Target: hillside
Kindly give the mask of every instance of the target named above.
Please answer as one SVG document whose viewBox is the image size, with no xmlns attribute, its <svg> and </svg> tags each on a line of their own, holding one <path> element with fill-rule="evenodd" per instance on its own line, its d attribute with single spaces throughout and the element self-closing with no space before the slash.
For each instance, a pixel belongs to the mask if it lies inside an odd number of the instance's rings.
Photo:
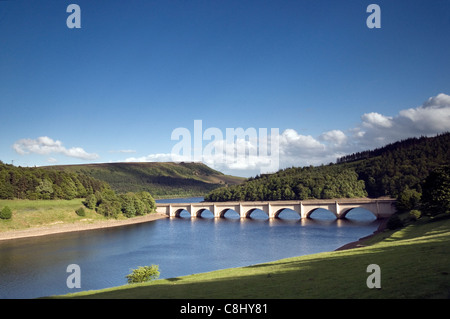
<svg viewBox="0 0 450 319">
<path fill-rule="evenodd" d="M 359 179 L 364 181 L 369 196 L 375 197 L 388 195 L 389 196 L 396 196 L 407 188 L 415 190 L 419 193 L 422 193 L 422 183 L 431 171 L 442 165 L 448 165 L 450 162 L 450 132 L 432 137 L 428 137 L 412 138 L 386 145 L 385 147 L 370 151 L 353 154 L 342 158 L 338 160 L 339 165 L 343 165 L 354 169 L 357 174 Z"/>
<path fill-rule="evenodd" d="M 422 183 L 431 171 L 442 165 L 450 163 L 450 132 L 431 137 L 412 138 L 387 145 L 379 149 L 352 154 L 338 159 L 336 164 L 332 164 L 313 167 L 294 167 L 281 170 L 273 174 L 267 174 L 248 179 L 245 183 L 236 186 L 220 188 L 212 191 L 204 199 L 210 201 L 245 200 L 300 200 L 314 198 L 318 199 L 367 196 L 371 197 L 388 196 L 396 197 L 408 188 L 422 194 Z"/>
<path fill-rule="evenodd" d="M 219 187 L 226 185 L 234 185 L 243 182 L 243 178 L 225 175 L 218 171 L 212 169 L 201 163 L 195 163 L 151 162 L 143 163 L 109 163 L 77 165 L 68 165 L 50 166 L 44 167 L 48 170 L 55 170 L 69 172 L 86 175 L 108 183 L 112 189 L 119 193 L 146 191 L 150 193 L 156 198 L 167 197 L 172 196 L 176 197 L 189 196 L 201 196 Z"/>
<path fill-rule="evenodd" d="M 368 195 L 365 189 L 363 181 L 358 180 L 358 176 L 354 170 L 337 165 L 330 165 L 318 167 L 290 168 L 279 171 L 273 174 L 266 174 L 248 179 L 244 184 L 221 188 L 211 191 L 205 198 L 206 201 L 248 201 L 271 200 L 291 200 L 316 198 L 320 199 L 331 198 L 360 197 L 365 197 Z"/>
</svg>

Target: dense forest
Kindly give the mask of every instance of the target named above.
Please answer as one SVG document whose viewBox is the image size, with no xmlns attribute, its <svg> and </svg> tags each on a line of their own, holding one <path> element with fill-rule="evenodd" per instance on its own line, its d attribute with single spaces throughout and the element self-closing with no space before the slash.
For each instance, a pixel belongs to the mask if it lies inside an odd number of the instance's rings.
<svg viewBox="0 0 450 319">
<path fill-rule="evenodd" d="M 379 149 L 352 154 L 338 159 L 336 164 L 332 164 L 313 167 L 289 168 L 281 170 L 276 173 L 257 176 L 240 185 L 225 187 L 214 190 L 205 197 L 205 201 L 250 200 L 265 200 L 314 199 L 387 196 L 396 197 L 404 192 L 414 192 L 419 198 L 422 191 L 422 186 L 426 178 L 432 171 L 440 166 L 450 163 L 450 133 L 445 133 L 434 137 L 413 138 L 391 144 Z"/>
<path fill-rule="evenodd" d="M 316 198 L 362 197 L 368 196 L 364 186 L 364 181 L 358 180 L 358 176 L 355 171 L 336 165 L 329 165 L 331 166 L 295 168 L 290 168 L 281 170 L 275 174 L 270 174 L 258 176 L 250 179 L 244 184 L 221 188 L 212 191 L 205 197 L 205 201 L 247 201 L 270 200 L 286 200 Z"/>
<path fill-rule="evenodd" d="M 34 200 L 41 199 L 65 199 L 84 198 L 89 195 L 103 190 L 109 188 L 108 184 L 104 182 L 82 174 L 78 174 L 61 171 L 52 171 L 41 168 L 36 168 L 18 167 L 0 162 L 0 199 L 30 199 Z"/>
<path fill-rule="evenodd" d="M 358 175 L 360 180 L 365 182 L 367 192 L 371 197 L 386 196 L 396 197 L 406 189 L 412 189 L 422 194 L 422 185 L 430 172 L 443 165 L 450 164 L 450 132 L 433 137 L 429 137 L 413 138 L 387 145 L 387 146 L 376 151 L 377 155 L 366 159 L 352 162 L 345 164 L 354 169 Z M 344 162 L 341 158 L 340 162 Z"/>
</svg>

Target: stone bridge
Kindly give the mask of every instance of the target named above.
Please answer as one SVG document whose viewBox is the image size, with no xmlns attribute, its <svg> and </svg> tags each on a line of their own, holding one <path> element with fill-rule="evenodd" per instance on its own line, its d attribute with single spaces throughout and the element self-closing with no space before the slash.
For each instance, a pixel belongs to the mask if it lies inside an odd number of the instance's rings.
<svg viewBox="0 0 450 319">
<path fill-rule="evenodd" d="M 292 201 L 252 201 L 230 202 L 210 202 L 188 203 L 157 203 L 157 212 L 172 217 L 178 217 L 183 210 L 188 211 L 192 218 L 200 217 L 203 212 L 207 210 L 213 213 L 215 218 L 222 218 L 228 210 L 233 210 L 237 212 L 241 218 L 249 218 L 252 212 L 256 210 L 264 211 L 268 215 L 269 219 L 278 218 L 278 215 L 285 209 L 289 209 L 298 213 L 301 218 L 309 218 L 314 211 L 320 208 L 325 209 L 333 213 L 337 219 L 345 218 L 346 214 L 351 210 L 355 208 L 362 208 L 371 212 L 378 219 L 388 218 L 395 213 L 395 199 L 390 199 L 382 198 L 376 199 L 360 198 L 356 199 L 336 199 Z"/>
</svg>

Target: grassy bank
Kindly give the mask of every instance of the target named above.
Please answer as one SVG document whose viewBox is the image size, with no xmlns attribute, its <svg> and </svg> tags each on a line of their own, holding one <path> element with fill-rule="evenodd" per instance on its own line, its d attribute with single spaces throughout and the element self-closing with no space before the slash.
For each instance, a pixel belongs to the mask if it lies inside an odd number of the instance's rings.
<svg viewBox="0 0 450 319">
<path fill-rule="evenodd" d="M 89 209 L 85 209 L 86 215 L 83 217 L 76 215 L 75 210 L 83 206 L 82 199 L 74 199 L 72 200 L 0 200 L 0 209 L 6 206 L 10 207 L 13 212 L 13 217 L 9 220 L 4 220 L 0 219 L 0 232 L 3 232 L 15 230 L 22 230 L 31 228 L 59 224 L 63 224 L 79 222 L 90 222 L 106 220 L 106 218 Z"/>
<path fill-rule="evenodd" d="M 96 291 L 83 292 L 60 297 L 67 298 L 187 298 L 236 298 L 240 299 L 251 298 L 450 298 L 450 218 L 430 222 L 421 220 L 401 230 L 378 235 L 377 240 L 389 236 L 374 244 L 375 239 L 371 238 L 371 246 L 347 250 L 322 253 L 286 259 L 268 263 L 239 268 L 235 268 L 175 278 L 158 280 L 151 283 L 128 285 Z M 368 264 L 378 264 L 381 269 L 381 289 L 369 289 L 365 283 L 369 275 L 366 271 Z"/>
</svg>

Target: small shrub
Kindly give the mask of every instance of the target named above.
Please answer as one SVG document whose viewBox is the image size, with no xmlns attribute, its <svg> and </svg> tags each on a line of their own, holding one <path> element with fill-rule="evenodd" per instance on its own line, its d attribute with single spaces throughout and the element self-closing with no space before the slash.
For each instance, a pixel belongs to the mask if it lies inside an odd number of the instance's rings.
<svg viewBox="0 0 450 319">
<path fill-rule="evenodd" d="M 136 269 L 132 270 L 132 273 L 126 276 L 127 279 L 129 284 L 134 283 L 140 283 L 150 281 L 159 278 L 160 273 L 158 267 L 158 265 L 152 265 L 150 266 L 145 266 L 143 267 L 141 266 Z"/>
<path fill-rule="evenodd" d="M 97 204 L 97 199 L 95 195 L 93 194 L 91 194 L 86 197 L 86 199 L 82 202 L 87 208 L 91 209 L 95 209 Z"/>
<path fill-rule="evenodd" d="M 85 211 L 83 207 L 79 208 L 75 211 L 78 216 L 83 217 L 86 215 Z"/>
<path fill-rule="evenodd" d="M 399 216 L 396 214 L 395 214 L 391 216 L 387 222 L 386 227 L 391 230 L 397 229 L 403 227 L 403 223 Z"/>
<path fill-rule="evenodd" d="M 410 219 L 415 221 L 418 220 L 421 216 L 421 211 L 417 210 L 411 210 L 409 213 L 409 217 Z"/>
<path fill-rule="evenodd" d="M 12 217 L 12 210 L 7 206 L 5 206 L 0 212 L 0 218 L 3 219 L 11 219 Z"/>
</svg>

